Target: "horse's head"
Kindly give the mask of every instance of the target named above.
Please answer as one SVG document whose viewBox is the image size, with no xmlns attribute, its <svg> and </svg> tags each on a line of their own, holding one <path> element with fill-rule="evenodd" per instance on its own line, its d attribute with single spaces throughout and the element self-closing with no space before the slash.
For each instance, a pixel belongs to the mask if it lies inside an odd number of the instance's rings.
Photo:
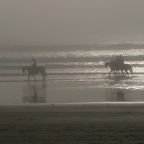
<svg viewBox="0 0 144 144">
<path fill-rule="evenodd" d="M 22 72 L 24 73 L 26 69 L 25 67 L 22 67 Z"/>
</svg>

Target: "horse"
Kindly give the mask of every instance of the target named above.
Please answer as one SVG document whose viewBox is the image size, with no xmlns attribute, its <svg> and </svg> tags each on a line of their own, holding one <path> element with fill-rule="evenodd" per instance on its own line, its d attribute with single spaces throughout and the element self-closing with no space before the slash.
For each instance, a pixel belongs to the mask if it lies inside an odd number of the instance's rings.
<svg viewBox="0 0 144 144">
<path fill-rule="evenodd" d="M 133 73 L 132 66 L 133 65 L 127 64 L 119 64 L 114 61 L 109 61 L 111 62 L 105 62 L 105 68 L 107 68 L 109 66 L 111 70 L 109 73 L 109 78 L 111 74 L 113 71 L 115 76 L 116 76 L 118 71 L 118 74 L 121 69 L 123 75 L 124 75 L 124 71 L 125 71 L 127 75 L 129 70 L 132 74 Z"/>
<path fill-rule="evenodd" d="M 28 81 L 29 81 L 31 74 L 35 80 L 36 81 L 35 75 L 37 74 L 41 74 L 43 78 L 43 82 L 45 80 L 46 72 L 45 71 L 45 67 L 41 66 L 35 66 L 37 67 L 31 66 L 24 66 L 22 67 L 22 71 L 24 74 L 26 70 L 28 73 Z"/>
</svg>

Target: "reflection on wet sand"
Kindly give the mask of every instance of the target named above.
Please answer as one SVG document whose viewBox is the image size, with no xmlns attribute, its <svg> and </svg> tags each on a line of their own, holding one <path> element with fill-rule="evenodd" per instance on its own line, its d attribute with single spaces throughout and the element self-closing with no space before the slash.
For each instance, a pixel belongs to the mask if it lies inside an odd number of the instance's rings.
<svg viewBox="0 0 144 144">
<path fill-rule="evenodd" d="M 131 99 L 129 94 L 131 90 L 128 90 L 128 86 L 131 86 L 132 85 L 131 81 L 131 77 L 120 78 L 120 77 L 118 78 L 110 79 L 110 80 L 107 84 L 107 86 L 105 90 L 105 94 L 106 98 L 105 100 L 108 102 L 128 102 L 132 101 L 132 97 Z"/>
<path fill-rule="evenodd" d="M 126 99 L 124 90 L 119 88 L 115 89 L 113 89 L 107 88 L 106 91 L 106 101 L 119 102 L 129 101 L 130 100 Z"/>
<path fill-rule="evenodd" d="M 26 103 L 46 103 L 46 85 L 47 84 L 43 83 L 30 82 L 26 83 L 23 87 L 23 102 Z"/>
</svg>

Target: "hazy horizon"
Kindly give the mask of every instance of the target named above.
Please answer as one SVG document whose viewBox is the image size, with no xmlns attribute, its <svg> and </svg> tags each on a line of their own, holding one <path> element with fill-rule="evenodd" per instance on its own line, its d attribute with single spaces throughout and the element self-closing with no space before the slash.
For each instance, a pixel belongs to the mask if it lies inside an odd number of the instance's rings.
<svg viewBox="0 0 144 144">
<path fill-rule="evenodd" d="M 120 0 L 122 1 L 114 0 L 40 0 L 0 0 L 0 17 L 1 21 L 0 28 L 1 33 L 0 38 L 0 45 L 80 45 L 86 44 L 109 43 L 144 43 L 144 21 L 143 17 L 144 9 L 144 0 Z"/>
</svg>

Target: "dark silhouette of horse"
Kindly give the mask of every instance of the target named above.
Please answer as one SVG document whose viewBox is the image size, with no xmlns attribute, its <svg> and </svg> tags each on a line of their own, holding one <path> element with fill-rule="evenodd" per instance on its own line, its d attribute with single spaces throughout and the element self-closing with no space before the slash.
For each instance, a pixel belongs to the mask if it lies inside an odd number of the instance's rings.
<svg viewBox="0 0 144 144">
<path fill-rule="evenodd" d="M 132 66 L 133 65 L 127 64 L 119 64 L 114 61 L 109 61 L 111 62 L 105 62 L 105 68 L 110 67 L 111 72 L 110 70 L 109 74 L 109 78 L 112 72 L 113 72 L 116 77 L 118 72 L 119 74 L 119 71 L 122 71 L 122 75 L 124 75 L 124 71 L 125 71 L 127 75 L 129 70 L 132 74 L 133 73 Z"/>
<path fill-rule="evenodd" d="M 24 74 L 26 70 L 28 73 L 28 79 L 29 81 L 31 74 L 33 76 L 36 81 L 35 75 L 37 74 L 41 74 L 43 78 L 43 80 L 45 80 L 46 72 L 45 71 L 45 67 L 41 66 L 35 66 L 37 67 L 31 66 L 24 66 L 22 67 L 22 71 Z"/>
</svg>

